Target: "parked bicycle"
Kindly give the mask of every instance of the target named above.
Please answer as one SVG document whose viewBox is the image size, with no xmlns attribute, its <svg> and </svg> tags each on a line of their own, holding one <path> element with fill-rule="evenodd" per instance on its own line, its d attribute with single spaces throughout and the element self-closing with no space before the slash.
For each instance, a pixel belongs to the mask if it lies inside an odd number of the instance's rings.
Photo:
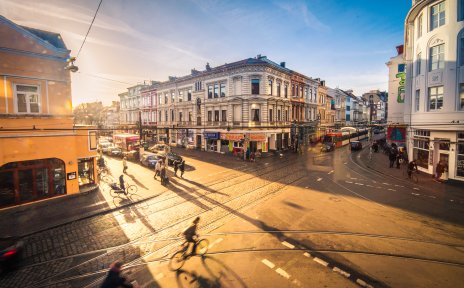
<svg viewBox="0 0 464 288">
<path fill-rule="evenodd" d="M 176 271 L 182 268 L 186 260 L 193 256 L 203 256 L 207 252 L 209 245 L 209 241 L 206 239 L 200 239 L 196 241 L 193 247 L 189 252 L 189 243 L 186 241 L 181 244 L 181 249 L 173 254 L 171 258 L 170 257 L 169 267 L 172 271 Z"/>
<path fill-rule="evenodd" d="M 109 184 L 110 188 L 110 194 L 113 198 L 115 197 L 119 197 L 120 194 L 123 194 L 127 197 L 129 197 L 137 193 L 138 189 L 136 185 L 130 184 L 124 185 L 126 186 L 125 189 L 123 189 L 115 182 Z"/>
</svg>

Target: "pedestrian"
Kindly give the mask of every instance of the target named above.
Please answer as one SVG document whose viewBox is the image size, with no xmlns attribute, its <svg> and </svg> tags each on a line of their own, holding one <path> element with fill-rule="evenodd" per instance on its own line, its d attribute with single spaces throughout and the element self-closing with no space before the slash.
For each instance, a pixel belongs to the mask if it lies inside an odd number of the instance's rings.
<svg viewBox="0 0 464 288">
<path fill-rule="evenodd" d="M 180 177 L 183 178 L 183 176 L 185 169 L 185 160 L 182 160 L 182 161 L 179 166 L 180 174 L 181 172 Z"/>
<path fill-rule="evenodd" d="M 121 174 L 119 178 L 119 182 L 120 184 L 119 186 L 121 190 L 125 191 L 125 183 L 123 174 Z"/>
<path fill-rule="evenodd" d="M 392 146 L 389 152 L 389 157 L 390 163 L 389 168 L 393 168 L 393 166 L 397 157 L 398 152 L 396 148 L 396 144 L 395 147 L 392 143 Z"/>
<path fill-rule="evenodd" d="M 253 151 L 250 155 L 250 162 L 255 162 L 255 154 Z"/>
<path fill-rule="evenodd" d="M 154 178 L 156 181 L 157 177 L 157 176 L 161 175 L 160 174 L 162 163 L 163 160 L 159 159 L 161 160 L 158 160 L 155 166 L 155 173 Z"/>
<path fill-rule="evenodd" d="M 441 177 L 444 171 L 445 171 L 445 167 L 442 163 L 442 161 L 439 161 L 437 165 L 436 164 L 435 175 L 435 180 L 438 182 L 442 182 Z"/>
<path fill-rule="evenodd" d="M 127 157 L 123 157 L 122 163 L 123 167 L 123 173 L 127 173 L 126 172 L 128 168 L 127 163 Z"/>
<path fill-rule="evenodd" d="M 163 162 L 163 166 L 162 164 L 160 172 L 161 184 L 164 185 L 165 185 L 167 181 L 165 180 L 167 180 L 166 177 L 167 179 L 166 172 L 166 168 Z"/>
<path fill-rule="evenodd" d="M 126 278 L 125 278 L 120 275 L 121 273 L 122 263 L 118 262 L 115 262 L 110 265 L 110 269 L 108 273 L 101 286 L 101 288 L 120 288 L 118 287 L 127 288 L 132 288 L 135 287 L 131 284 L 127 282 Z"/>
<path fill-rule="evenodd" d="M 177 172 L 179 167 L 179 163 L 180 164 L 178 160 L 176 160 L 173 162 L 174 170 L 174 174 L 177 178 Z"/>
</svg>

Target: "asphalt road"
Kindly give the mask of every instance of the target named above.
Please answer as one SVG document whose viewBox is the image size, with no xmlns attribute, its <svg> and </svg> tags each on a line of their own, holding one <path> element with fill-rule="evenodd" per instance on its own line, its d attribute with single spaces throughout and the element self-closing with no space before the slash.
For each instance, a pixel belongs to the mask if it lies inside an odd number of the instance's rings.
<svg viewBox="0 0 464 288">
<path fill-rule="evenodd" d="M 403 179 L 389 177 L 371 170 L 365 164 L 366 151 L 352 153 L 345 147 L 329 153 L 286 154 L 283 158 L 273 157 L 260 159 L 253 164 L 215 154 L 193 151 L 184 151 L 188 168 L 184 179 L 171 177 L 171 183 L 166 189 L 153 180 L 153 172 L 132 162 L 129 168 L 130 180 L 139 186 L 140 195 L 158 195 L 147 201 L 124 208 L 112 213 L 101 215 L 31 235 L 26 240 L 27 258 L 19 269 L 0 279 L 0 287 L 98 287 L 110 262 L 118 260 L 126 263 L 125 273 L 144 287 L 366 287 L 463 287 L 462 277 L 464 270 L 464 231 L 463 226 L 464 194 L 436 194 L 431 190 Z M 177 274 L 167 268 L 168 259 L 178 248 L 181 242 L 179 234 L 196 215 L 201 217 L 199 233 L 211 243 L 206 258 L 192 257 Z M 121 168 L 120 159 L 107 159 L 114 175 L 119 175 Z M 111 199 L 117 205 L 132 200 L 122 197 Z M 108 190 L 103 188 L 103 193 L 108 197 Z"/>
</svg>

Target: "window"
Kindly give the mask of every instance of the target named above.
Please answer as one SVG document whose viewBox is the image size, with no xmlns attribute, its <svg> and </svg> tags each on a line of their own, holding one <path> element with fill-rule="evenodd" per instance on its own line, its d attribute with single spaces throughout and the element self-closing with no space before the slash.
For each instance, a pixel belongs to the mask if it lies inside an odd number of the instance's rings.
<svg viewBox="0 0 464 288">
<path fill-rule="evenodd" d="M 277 96 L 280 97 L 281 95 L 281 83 L 279 82 L 277 82 Z"/>
<path fill-rule="evenodd" d="M 288 84 L 285 84 L 284 87 L 284 97 L 287 98 L 288 96 Z"/>
<path fill-rule="evenodd" d="M 168 112 L 166 109 L 165 114 L 165 122 L 168 122 Z"/>
<path fill-rule="evenodd" d="M 183 120 L 183 116 L 182 112 L 179 112 L 179 122 L 182 122 Z"/>
<path fill-rule="evenodd" d="M 431 26 L 430 31 L 434 30 L 434 29 L 444 25 L 445 23 L 445 1 L 442 2 L 437 4 L 431 7 L 431 16 L 430 18 L 431 20 Z"/>
<path fill-rule="evenodd" d="M 417 54 L 416 65 L 416 76 L 420 75 L 421 73 L 421 53 L 419 53 Z"/>
<path fill-rule="evenodd" d="M 416 160 L 418 166 L 423 168 L 428 169 L 429 148 L 429 144 L 430 140 L 427 138 L 415 138 L 413 141 L 413 159 L 417 159 Z"/>
<path fill-rule="evenodd" d="M 456 167 L 457 167 L 456 175 L 460 177 L 464 177 L 464 134 L 463 132 L 459 132 L 457 136 L 457 143 L 456 147 L 457 155 Z"/>
<path fill-rule="evenodd" d="M 300 91 L 299 95 L 301 96 L 302 99 L 304 97 L 303 92 L 303 88 L 301 85 L 299 91 Z"/>
<path fill-rule="evenodd" d="M 458 52 L 459 50 L 459 66 L 464 66 L 464 34 L 460 34 L 462 35 L 459 42 L 460 42 L 459 44 L 460 46 Z"/>
<path fill-rule="evenodd" d="M 273 95 L 273 81 L 271 80 L 269 80 L 269 95 Z"/>
<path fill-rule="evenodd" d="M 192 97 L 192 90 L 190 89 L 188 89 L 187 96 L 187 101 L 191 101 Z"/>
<path fill-rule="evenodd" d="M 179 91 L 179 102 L 182 102 L 183 100 L 184 95 L 184 91 Z"/>
<path fill-rule="evenodd" d="M 201 81 L 197 81 L 196 83 L 195 81 L 195 91 L 199 91 L 202 90 L 202 83 Z"/>
<path fill-rule="evenodd" d="M 307 99 L 309 99 L 308 94 L 308 88 L 305 88 L 305 92 L 304 97 Z"/>
<path fill-rule="evenodd" d="M 429 110 L 437 110 L 442 108 L 443 104 L 443 86 L 439 86 L 435 87 L 430 87 L 429 90 Z"/>
<path fill-rule="evenodd" d="M 221 83 L 220 86 L 220 97 L 225 97 L 226 95 L 226 85 L 225 83 Z"/>
<path fill-rule="evenodd" d="M 254 95 L 258 95 L 259 93 L 259 88 L 260 80 L 258 79 L 252 79 L 251 82 L 251 94 Z"/>
<path fill-rule="evenodd" d="M 227 110 L 222 110 L 222 122 L 227 122 Z"/>
<path fill-rule="evenodd" d="M 214 98 L 218 98 L 219 96 L 219 86 L 218 84 L 214 84 Z"/>
<path fill-rule="evenodd" d="M 416 90 L 415 93 L 415 111 L 419 111 L 420 97 L 420 90 Z"/>
<path fill-rule="evenodd" d="M 171 103 L 174 103 L 175 101 L 175 92 L 171 92 Z"/>
<path fill-rule="evenodd" d="M 214 113 L 214 120 L 215 122 L 219 122 L 220 121 L 219 116 L 219 110 L 215 110 Z"/>
<path fill-rule="evenodd" d="M 286 110 L 285 111 L 285 117 L 284 121 L 288 121 L 289 119 L 289 117 L 288 112 L 290 111 Z"/>
<path fill-rule="evenodd" d="M 420 38 L 422 35 L 422 14 L 418 17 L 417 24 L 417 38 Z"/>
<path fill-rule="evenodd" d="M 208 99 L 212 99 L 213 95 L 213 87 L 212 85 L 208 85 Z"/>
<path fill-rule="evenodd" d="M 95 131 L 89 131 L 89 150 L 96 150 L 97 148 L 97 132 Z"/>
<path fill-rule="evenodd" d="M 459 86 L 459 102 L 460 100 L 459 105 L 459 110 L 464 110 L 464 83 L 460 83 Z"/>
<path fill-rule="evenodd" d="M 431 71 L 444 68 L 444 44 L 442 44 L 430 48 L 430 67 L 429 71 Z"/>
<path fill-rule="evenodd" d="M 40 101 L 39 86 L 23 85 L 15 85 L 15 89 L 16 109 L 17 113 L 40 113 Z"/>
<path fill-rule="evenodd" d="M 458 21 L 463 21 L 464 19 L 464 0 L 459 0 L 458 3 L 458 13 L 457 17 Z"/>
<path fill-rule="evenodd" d="M 281 121 L 281 110 L 277 110 L 277 120 L 280 121 Z"/>
<path fill-rule="evenodd" d="M 159 115 L 159 122 L 162 122 L 162 113 L 161 112 L 157 115 Z"/>
<path fill-rule="evenodd" d="M 174 110 L 171 110 L 171 122 L 174 122 L 175 121 L 175 117 Z"/>
<path fill-rule="evenodd" d="M 273 122 L 273 109 L 269 109 L 269 122 Z"/>
<path fill-rule="evenodd" d="M 192 111 L 189 111 L 188 114 L 188 121 L 189 123 L 192 122 Z"/>
<path fill-rule="evenodd" d="M 251 111 L 252 121 L 257 122 L 261 121 L 260 120 L 260 109 L 251 109 Z"/>
<path fill-rule="evenodd" d="M 212 111 L 208 111 L 208 122 L 212 122 Z"/>
<path fill-rule="evenodd" d="M 168 93 L 165 93 L 164 102 L 164 104 L 168 104 Z"/>
</svg>

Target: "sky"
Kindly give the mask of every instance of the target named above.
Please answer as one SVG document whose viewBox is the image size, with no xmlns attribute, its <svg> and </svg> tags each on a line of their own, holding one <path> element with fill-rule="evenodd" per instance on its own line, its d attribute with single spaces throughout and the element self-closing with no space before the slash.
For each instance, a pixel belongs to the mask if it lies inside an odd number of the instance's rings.
<svg viewBox="0 0 464 288">
<path fill-rule="evenodd" d="M 207 62 L 213 67 L 253 57 L 260 54 L 277 63 L 286 62 L 286 67 L 310 77 L 323 79 L 330 88 L 354 89 L 356 96 L 373 89 L 388 90 L 388 70 L 385 63 L 396 54 L 396 46 L 403 43 L 404 20 L 411 5 L 411 0 L 305 0 L 281 1 L 247 0 L 243 1 L 197 0 L 103 0 L 102 4 L 91 30 L 75 64 L 79 67 L 79 71 L 72 74 L 72 86 L 73 106 L 85 102 L 101 101 L 106 105 L 119 98 L 118 94 L 127 91 L 128 87 L 147 80 L 166 81 L 169 76 L 182 76 L 190 74 L 190 69 L 204 70 Z M 60 33 L 72 56 L 77 56 L 98 5 L 99 0 L 0 0 L 0 14 L 17 24 Z"/>
</svg>

